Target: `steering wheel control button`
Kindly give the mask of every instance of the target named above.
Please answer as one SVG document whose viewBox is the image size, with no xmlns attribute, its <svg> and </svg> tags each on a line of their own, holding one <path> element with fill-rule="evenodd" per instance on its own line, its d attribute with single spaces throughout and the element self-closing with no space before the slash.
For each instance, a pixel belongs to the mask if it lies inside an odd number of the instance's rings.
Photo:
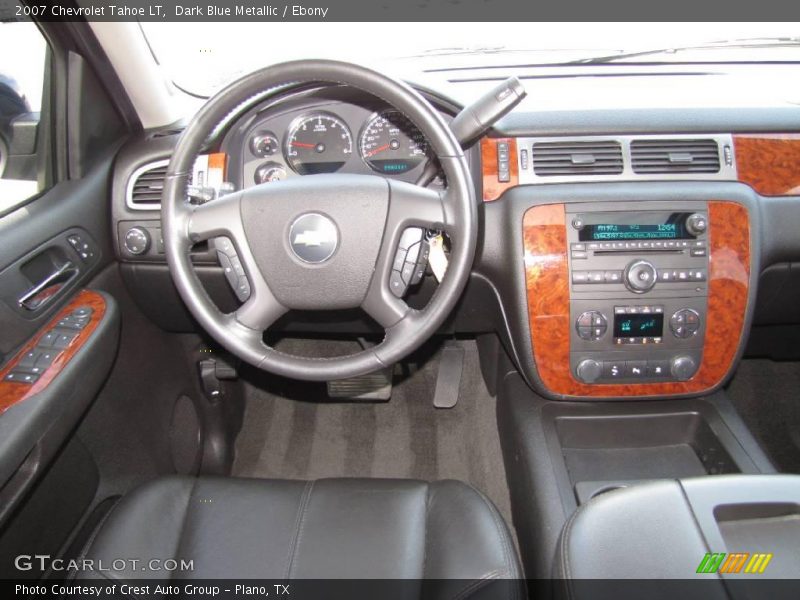
<svg viewBox="0 0 800 600">
<path fill-rule="evenodd" d="M 389 283 L 390 289 L 395 296 L 399 298 L 403 297 L 408 287 L 408 285 L 403 280 L 400 272 L 395 270 L 391 272 Z"/>
<path fill-rule="evenodd" d="M 297 258 L 303 262 L 311 264 L 323 263 L 333 256 L 339 244 L 339 234 L 335 224 L 331 219 L 318 213 L 307 213 L 295 219 L 290 228 L 289 237 L 289 244 L 292 251 Z"/>
<path fill-rule="evenodd" d="M 430 252 L 430 243 L 423 229 L 416 227 L 412 227 L 404 230 L 401 236 L 394 258 L 392 267 L 393 271 L 390 280 L 390 290 L 398 297 L 402 297 L 410 285 L 415 285 L 421 282 L 426 271 Z"/>
<path fill-rule="evenodd" d="M 656 282 L 657 278 L 657 271 L 653 264 L 645 260 L 638 259 L 631 262 L 626 268 L 623 275 L 623 279 L 626 286 L 629 290 L 635 293 L 645 293 L 652 289 Z"/>
<path fill-rule="evenodd" d="M 670 319 L 670 329 L 675 337 L 681 339 L 686 339 L 696 335 L 700 328 L 701 323 L 699 313 L 691 309 L 680 309 L 673 314 Z"/>
<path fill-rule="evenodd" d="M 250 285 L 233 243 L 226 237 L 218 237 L 213 240 L 213 244 L 217 251 L 217 257 L 221 267 L 230 286 L 233 290 L 239 301 L 244 302 L 250 297 Z"/>
</svg>

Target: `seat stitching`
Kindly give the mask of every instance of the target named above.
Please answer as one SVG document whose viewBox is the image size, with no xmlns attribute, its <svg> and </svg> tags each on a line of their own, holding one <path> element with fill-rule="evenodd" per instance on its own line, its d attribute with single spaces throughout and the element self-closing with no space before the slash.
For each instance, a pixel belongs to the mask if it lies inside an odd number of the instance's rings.
<svg viewBox="0 0 800 600">
<path fill-rule="evenodd" d="M 189 516 L 189 508 L 195 493 L 195 492 L 199 478 L 195 477 L 192 481 L 192 485 L 187 499 L 181 526 L 178 532 L 178 538 L 173 557 L 174 559 L 179 558 L 178 554 L 182 546 L 183 536 Z M 168 577 L 169 581 L 173 579 L 173 572 L 170 572 Z"/>
<path fill-rule="evenodd" d="M 423 550 L 422 573 L 423 580 L 427 574 L 428 546 L 428 527 L 431 498 L 431 485 L 426 483 L 425 515 L 424 527 Z"/>
<path fill-rule="evenodd" d="M 489 572 L 477 579 L 472 581 L 453 596 L 452 597 L 453 600 L 461 600 L 474 593 L 489 584 L 490 584 L 499 579 L 504 575 L 509 574 L 509 572 L 505 569 L 497 569 Z M 515 588 L 517 586 L 511 586 Z"/>
<path fill-rule="evenodd" d="M 286 573 L 284 579 L 290 579 L 294 565 L 295 554 L 298 546 L 303 527 L 307 507 L 309 503 L 315 481 L 308 481 L 305 485 L 296 517 L 292 540 L 291 539 L 289 550 Z"/>
<path fill-rule="evenodd" d="M 121 499 L 120 497 L 101 519 L 84 545 L 78 557 L 78 561 L 82 562 L 86 557 L 90 549 L 93 545 L 101 530 L 111 515 L 117 508 L 120 503 Z M 72 569 L 69 574 L 67 580 L 72 581 L 77 577 L 78 571 L 77 569 Z"/>
<path fill-rule="evenodd" d="M 572 528 L 577 519 L 580 510 L 576 510 L 570 517 L 562 533 L 561 546 L 560 552 L 561 556 L 561 563 L 563 566 L 565 581 L 565 585 L 568 598 L 573 598 L 574 594 L 571 583 L 572 577 L 569 559 L 568 544 Z"/>
<path fill-rule="evenodd" d="M 519 577 L 516 567 L 516 563 L 512 560 L 510 550 L 508 543 L 506 530 L 502 525 L 504 522 L 497 509 L 479 489 L 473 488 L 486 506 L 490 513 L 497 533 L 501 543 L 506 569 L 511 576 L 515 579 Z M 513 586 L 513 598 L 516 599 L 518 595 L 516 586 Z"/>
</svg>

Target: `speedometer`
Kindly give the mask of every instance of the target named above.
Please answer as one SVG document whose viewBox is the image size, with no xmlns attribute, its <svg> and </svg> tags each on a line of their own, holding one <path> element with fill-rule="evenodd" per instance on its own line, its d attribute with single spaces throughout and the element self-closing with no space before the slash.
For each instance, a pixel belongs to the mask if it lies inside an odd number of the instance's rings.
<svg viewBox="0 0 800 600">
<path fill-rule="evenodd" d="M 407 172 L 426 160 L 428 156 L 428 144 L 422 133 L 406 116 L 395 110 L 386 110 L 373 115 L 363 128 L 359 142 L 359 147 L 362 158 L 373 170 L 386 174 L 398 174 Z"/>
<path fill-rule="evenodd" d="M 352 154 L 353 148 L 352 136 L 348 127 L 341 119 L 329 113 L 318 112 L 298 117 L 290 127 L 285 144 L 285 157 L 287 162 L 294 171 L 301 175 L 335 172 L 341 168 Z"/>
</svg>

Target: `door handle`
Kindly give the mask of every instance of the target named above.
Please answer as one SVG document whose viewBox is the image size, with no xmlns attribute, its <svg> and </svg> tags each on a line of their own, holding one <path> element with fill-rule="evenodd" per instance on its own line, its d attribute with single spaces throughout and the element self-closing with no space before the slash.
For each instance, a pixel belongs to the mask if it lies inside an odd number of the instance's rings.
<svg viewBox="0 0 800 600">
<path fill-rule="evenodd" d="M 78 273 L 77 267 L 71 261 L 67 261 L 58 267 L 41 281 L 35 285 L 18 298 L 18 304 L 20 307 L 30 311 L 38 310 L 50 302 L 57 294 L 64 284 Z"/>
</svg>

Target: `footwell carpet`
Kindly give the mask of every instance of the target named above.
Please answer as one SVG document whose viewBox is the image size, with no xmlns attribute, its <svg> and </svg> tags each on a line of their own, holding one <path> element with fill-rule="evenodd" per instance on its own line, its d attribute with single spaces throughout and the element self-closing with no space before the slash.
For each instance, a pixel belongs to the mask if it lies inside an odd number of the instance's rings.
<svg viewBox="0 0 800 600">
<path fill-rule="evenodd" d="M 299 479 L 333 477 L 370 477 L 413 478 L 425 480 L 456 479 L 469 483 L 490 498 L 510 525 L 510 505 L 495 416 L 495 401 L 488 393 L 481 377 L 475 342 L 460 342 L 465 350 L 465 362 L 458 403 L 453 409 L 435 409 L 432 403 L 437 374 L 439 350 L 433 347 L 415 357 L 417 363 L 398 368 L 392 398 L 388 403 L 342 403 L 328 400 L 324 385 L 293 382 L 251 372 L 245 374 L 248 381 L 244 427 L 238 438 L 234 475 L 247 477 Z"/>
</svg>

